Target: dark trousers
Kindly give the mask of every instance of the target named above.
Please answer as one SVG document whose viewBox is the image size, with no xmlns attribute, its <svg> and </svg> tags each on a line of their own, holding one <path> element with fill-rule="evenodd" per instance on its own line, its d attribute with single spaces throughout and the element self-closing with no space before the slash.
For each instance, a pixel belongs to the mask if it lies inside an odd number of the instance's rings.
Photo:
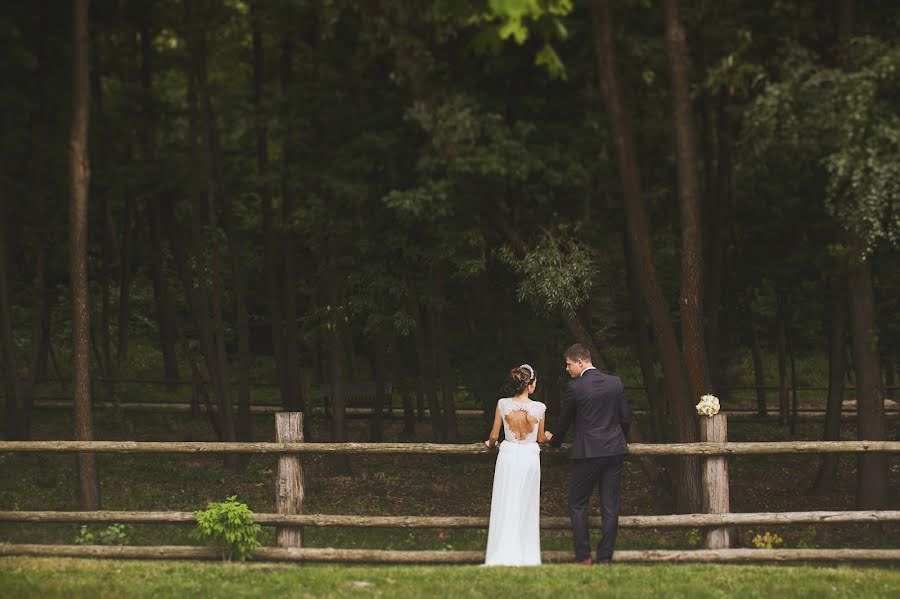
<svg viewBox="0 0 900 599">
<path fill-rule="evenodd" d="M 611 561 L 617 534 L 620 496 L 620 478 L 625 455 L 580 459 L 576 459 L 570 482 L 569 495 L 569 505 L 576 562 L 591 558 L 588 522 L 588 503 L 595 487 L 599 485 L 602 520 L 601 537 L 597 547 L 596 561 Z"/>
</svg>

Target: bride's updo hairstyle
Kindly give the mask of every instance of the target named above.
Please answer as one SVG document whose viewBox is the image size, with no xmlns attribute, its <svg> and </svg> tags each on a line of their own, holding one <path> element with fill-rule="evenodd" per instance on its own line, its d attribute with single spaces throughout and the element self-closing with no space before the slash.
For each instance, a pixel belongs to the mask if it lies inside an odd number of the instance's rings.
<svg viewBox="0 0 900 599">
<path fill-rule="evenodd" d="M 513 396 L 521 394 L 530 385 L 536 380 L 536 376 L 532 367 L 526 363 L 521 366 L 511 369 L 508 376 L 506 384 L 507 389 Z"/>
</svg>

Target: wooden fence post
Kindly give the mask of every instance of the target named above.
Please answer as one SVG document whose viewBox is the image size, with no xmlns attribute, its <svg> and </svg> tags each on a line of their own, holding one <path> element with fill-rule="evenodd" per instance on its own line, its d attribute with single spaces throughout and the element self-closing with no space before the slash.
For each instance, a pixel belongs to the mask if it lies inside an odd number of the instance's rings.
<svg viewBox="0 0 900 599">
<path fill-rule="evenodd" d="M 281 514 L 302 514 L 305 492 L 301 457 L 297 455 L 285 454 L 278 457 L 276 480 L 276 513 Z M 275 414 L 276 424 L 276 442 L 303 442 L 303 412 L 280 412 Z M 292 526 L 277 526 L 276 531 L 277 547 L 302 547 L 303 527 Z"/>
<path fill-rule="evenodd" d="M 726 513 L 730 512 L 728 463 L 725 455 L 705 457 L 703 465 L 703 506 L 704 512 L 712 514 Z M 701 441 L 723 443 L 727 442 L 727 416 L 720 413 L 710 417 L 700 416 L 700 431 Z M 729 548 L 731 534 L 728 528 L 706 529 L 704 536 L 704 545 L 706 549 L 718 549 Z"/>
</svg>

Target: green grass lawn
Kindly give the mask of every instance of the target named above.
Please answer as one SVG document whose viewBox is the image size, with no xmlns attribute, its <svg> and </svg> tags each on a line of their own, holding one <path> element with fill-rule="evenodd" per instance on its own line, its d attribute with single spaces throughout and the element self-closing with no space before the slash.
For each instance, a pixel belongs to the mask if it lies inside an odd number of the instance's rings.
<svg viewBox="0 0 900 599">
<path fill-rule="evenodd" d="M 200 563 L 31 558 L 0 558 L 0 596 L 5 598 L 28 597 L 91 597 L 411 597 L 693 597 L 896 597 L 900 582 L 900 570 L 886 567 L 717 565 L 619 564 L 610 567 L 563 565 L 548 565 L 537 568 L 482 568 L 475 566 L 372 566 Z"/>
</svg>

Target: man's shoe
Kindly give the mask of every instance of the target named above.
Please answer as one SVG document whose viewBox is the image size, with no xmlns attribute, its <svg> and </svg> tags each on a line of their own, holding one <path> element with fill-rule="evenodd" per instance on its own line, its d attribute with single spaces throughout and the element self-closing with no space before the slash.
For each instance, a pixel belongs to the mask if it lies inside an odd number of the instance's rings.
<svg viewBox="0 0 900 599">
<path fill-rule="evenodd" d="M 612 564 L 612 560 L 610 559 L 601 559 L 603 560 L 599 560 L 596 562 L 595 563 L 602 565 L 610 565 Z"/>
<path fill-rule="evenodd" d="M 575 563 L 579 565 L 591 565 L 594 563 L 592 558 L 586 558 L 588 559 L 576 561 Z"/>
</svg>

